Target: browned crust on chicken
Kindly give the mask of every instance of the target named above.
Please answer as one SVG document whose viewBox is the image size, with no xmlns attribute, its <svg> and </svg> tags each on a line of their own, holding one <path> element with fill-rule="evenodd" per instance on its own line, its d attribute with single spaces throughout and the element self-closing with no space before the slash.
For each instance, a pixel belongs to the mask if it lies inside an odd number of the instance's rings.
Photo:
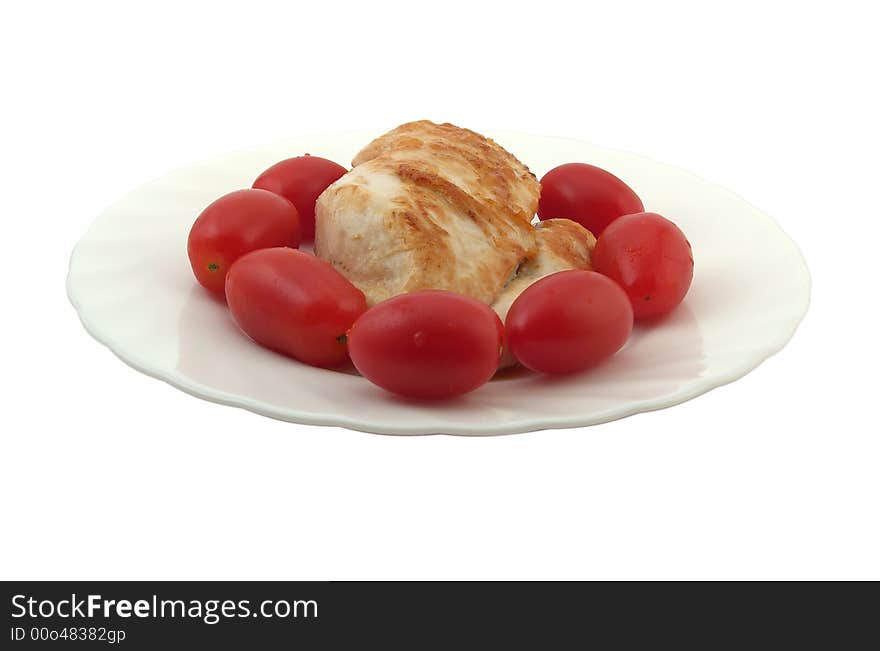
<svg viewBox="0 0 880 651">
<path fill-rule="evenodd" d="M 446 193 L 449 198 L 465 207 L 471 217 L 489 209 L 484 216 L 518 220 L 522 224 L 530 223 L 536 211 L 541 188 L 535 176 L 515 157 L 492 140 L 472 131 L 448 123 L 438 124 L 423 120 L 402 125 L 371 142 L 352 161 L 353 167 L 382 156 L 402 162 L 396 172 L 404 177 Z M 451 176 L 459 177 L 458 171 L 474 178 L 465 180 L 467 187 L 463 187 L 460 178 L 453 182 Z"/>
<path fill-rule="evenodd" d="M 538 229 L 539 246 L 541 253 L 548 254 L 569 264 L 571 269 L 577 269 L 592 270 L 591 255 L 596 243 L 596 239 L 593 233 L 574 221 L 559 218 L 547 220 L 540 223 Z"/>
<path fill-rule="evenodd" d="M 364 292 L 371 304 L 400 293 L 428 288 L 453 290 L 490 304 L 521 263 L 536 254 L 535 232 L 530 223 L 536 211 L 540 190 L 537 180 L 522 163 L 494 142 L 474 132 L 451 125 L 420 121 L 404 124 L 370 143 L 353 160 L 354 169 L 334 184 L 319 198 L 316 208 L 316 253 L 330 262 Z"/>
<path fill-rule="evenodd" d="M 352 165 L 356 166 L 379 156 L 391 154 L 408 158 L 407 153 L 420 152 L 427 148 L 438 162 L 448 161 L 457 163 L 461 158 L 479 174 L 480 185 L 496 196 L 505 201 L 509 199 L 509 191 L 513 184 L 523 182 L 531 184 L 530 190 L 537 194 L 540 189 L 536 177 L 514 156 L 491 139 L 470 130 L 447 123 L 439 124 L 424 120 L 403 124 L 374 140 L 361 150 L 352 161 Z"/>
</svg>

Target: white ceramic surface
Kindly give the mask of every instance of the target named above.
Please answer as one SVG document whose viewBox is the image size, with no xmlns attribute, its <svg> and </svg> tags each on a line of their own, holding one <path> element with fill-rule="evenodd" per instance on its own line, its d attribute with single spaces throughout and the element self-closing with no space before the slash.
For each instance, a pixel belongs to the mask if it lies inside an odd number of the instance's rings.
<svg viewBox="0 0 880 651">
<path fill-rule="evenodd" d="M 798 248 L 771 219 L 734 194 L 686 172 L 627 153 L 608 150 L 577 141 L 509 133 L 488 133 L 540 175 L 556 165 L 572 161 L 590 162 L 612 171 L 632 186 L 650 209 L 677 221 L 694 246 L 695 280 L 685 302 L 658 326 L 638 327 L 624 350 L 594 371 L 558 380 L 515 370 L 455 401 L 430 405 L 409 402 L 389 395 L 353 373 L 314 369 L 258 347 L 237 330 L 225 306 L 209 297 L 194 281 L 185 252 L 186 236 L 196 215 L 217 196 L 249 185 L 262 170 L 278 160 L 308 152 L 345 163 L 379 131 L 305 137 L 236 153 L 177 170 L 137 189 L 100 215 L 73 251 L 67 285 L 69 296 L 87 330 L 132 367 L 200 397 L 292 422 L 339 426 L 376 433 L 488 435 L 597 424 L 639 412 L 672 406 L 740 377 L 786 345 L 809 306 L 810 276 Z"/>
</svg>

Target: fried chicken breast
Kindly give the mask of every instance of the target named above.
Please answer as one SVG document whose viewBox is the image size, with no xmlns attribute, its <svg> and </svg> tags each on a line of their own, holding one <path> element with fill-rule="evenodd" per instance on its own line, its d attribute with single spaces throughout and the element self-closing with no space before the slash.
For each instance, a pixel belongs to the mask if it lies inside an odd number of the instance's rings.
<svg viewBox="0 0 880 651">
<path fill-rule="evenodd" d="M 421 121 L 404 124 L 371 142 L 352 161 L 353 169 L 329 187 L 317 200 L 315 253 L 335 267 L 366 295 L 369 306 L 398 294 L 425 289 L 444 289 L 471 296 L 491 306 L 503 321 L 513 301 L 530 285 L 546 275 L 568 269 L 591 269 L 590 255 L 597 241 L 590 231 L 568 219 L 551 219 L 532 226 L 541 187 L 528 168 L 496 143 L 474 132 L 448 124 Z M 505 351 L 500 367 L 512 366 L 517 361 Z"/>
<path fill-rule="evenodd" d="M 400 126 L 370 143 L 353 159 L 353 169 L 328 188 L 317 200 L 315 251 L 364 292 L 370 305 L 401 293 L 431 288 L 457 291 L 491 305 L 522 264 L 537 254 L 536 232 L 530 222 L 536 211 L 540 190 L 539 183 L 524 165 L 496 143 L 474 132 L 448 124 L 419 121 Z"/>
</svg>

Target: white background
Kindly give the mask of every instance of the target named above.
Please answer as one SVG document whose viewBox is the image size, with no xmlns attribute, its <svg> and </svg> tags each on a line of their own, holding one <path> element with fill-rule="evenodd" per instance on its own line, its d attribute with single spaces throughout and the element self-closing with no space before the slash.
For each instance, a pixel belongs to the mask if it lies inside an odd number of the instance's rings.
<svg viewBox="0 0 880 651">
<path fill-rule="evenodd" d="M 451 578 L 880 578 L 880 445 L 877 426 L 878 176 L 877 24 L 867 2 L 787 3 L 610 2 L 282 3 L 90 2 L 13 3 L 0 10 L 2 225 L 3 401 L 0 461 L 0 575 L 4 578 L 282 579 Z M 390 126 L 419 117 L 452 121 L 475 129 L 494 128 L 576 137 L 679 165 L 736 191 L 776 218 L 803 250 L 814 280 L 811 310 L 789 346 L 745 378 L 680 406 L 592 428 L 489 438 L 390 437 L 288 424 L 198 400 L 130 369 L 86 334 L 64 295 L 68 254 L 95 215 L 130 189 L 179 165 L 235 149 L 304 133 Z"/>
</svg>

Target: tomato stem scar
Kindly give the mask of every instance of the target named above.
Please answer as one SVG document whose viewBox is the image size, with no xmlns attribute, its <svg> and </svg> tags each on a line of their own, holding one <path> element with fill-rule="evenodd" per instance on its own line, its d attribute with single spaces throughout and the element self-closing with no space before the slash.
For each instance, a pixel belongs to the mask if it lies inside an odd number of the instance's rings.
<svg viewBox="0 0 880 651">
<path fill-rule="evenodd" d="M 218 271 L 220 267 L 218 263 L 213 262 L 209 262 L 211 263 L 208 263 L 207 268 L 209 271 L 214 272 Z"/>
</svg>

